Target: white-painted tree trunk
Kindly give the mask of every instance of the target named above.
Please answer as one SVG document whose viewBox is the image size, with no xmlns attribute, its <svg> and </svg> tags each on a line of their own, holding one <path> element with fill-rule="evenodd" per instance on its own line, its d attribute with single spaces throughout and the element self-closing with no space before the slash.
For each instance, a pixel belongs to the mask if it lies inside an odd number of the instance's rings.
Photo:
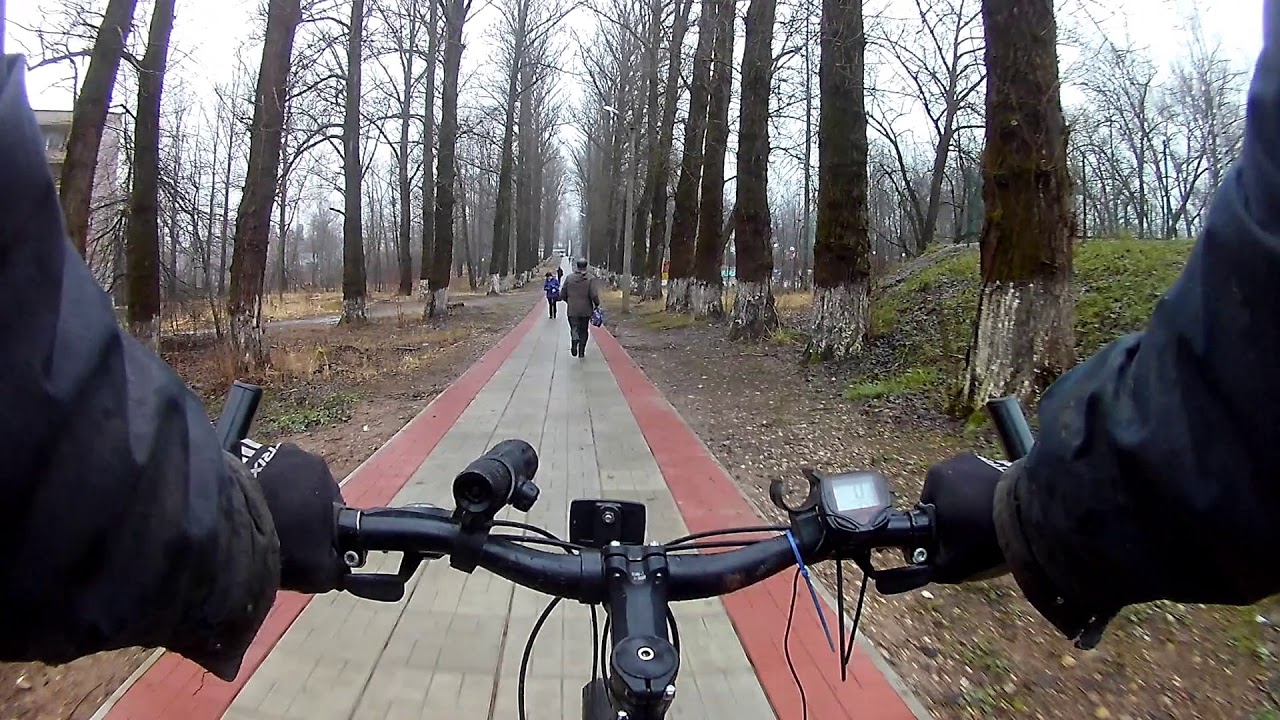
<svg viewBox="0 0 1280 720">
<path fill-rule="evenodd" d="M 418 295 L 424 302 L 428 300 L 430 293 L 429 280 L 423 279 L 419 279 L 418 284 Z"/>
<path fill-rule="evenodd" d="M 861 279 L 829 288 L 815 287 L 810 328 L 810 339 L 805 351 L 806 356 L 824 360 L 843 359 L 860 352 L 868 327 L 869 315 L 869 280 Z"/>
<path fill-rule="evenodd" d="M 690 309 L 695 318 L 718 320 L 725 316 L 723 300 L 723 285 L 719 283 L 713 283 L 697 280 L 690 282 L 689 299 Z"/>
<path fill-rule="evenodd" d="M 147 321 L 129 323 L 129 331 L 132 336 L 154 352 L 158 352 L 159 346 L 160 325 L 159 318 L 157 317 Z"/>
<path fill-rule="evenodd" d="M 269 360 L 266 350 L 263 332 L 258 314 L 253 311 L 231 315 L 228 320 L 228 330 L 237 358 L 237 363 L 246 369 L 254 369 L 265 367 Z"/>
<path fill-rule="evenodd" d="M 448 316 L 448 288 L 446 287 L 429 293 L 424 310 L 424 319 L 445 320 Z"/>
<path fill-rule="evenodd" d="M 342 313 L 338 324 L 344 324 L 362 323 L 368 320 L 367 306 L 366 299 L 362 297 L 343 300 Z"/>
<path fill-rule="evenodd" d="M 491 274 L 490 277 L 489 289 L 487 293 L 489 295 L 496 295 L 501 293 L 501 277 L 497 274 Z"/>
<path fill-rule="evenodd" d="M 1013 394 L 1025 401 L 1031 399 L 1067 369 L 1074 355 L 1071 305 L 1066 296 L 1069 290 L 1068 282 L 997 282 L 985 284 L 981 291 L 973 341 L 970 350 L 965 389 L 966 406 L 970 411 L 978 409 L 990 398 Z"/>
<path fill-rule="evenodd" d="M 647 300 L 663 300 L 663 290 L 661 277 L 650 277 L 645 279 L 645 284 L 643 292 L 642 299 Z"/>
<path fill-rule="evenodd" d="M 762 282 L 738 282 L 728 336 L 730 340 L 747 339 L 756 339 L 766 336 L 778 328 L 779 322 L 770 280 Z"/>
<path fill-rule="evenodd" d="M 677 278 L 668 280 L 666 311 L 670 313 L 681 314 L 688 313 L 690 308 L 690 282 L 688 278 Z"/>
</svg>

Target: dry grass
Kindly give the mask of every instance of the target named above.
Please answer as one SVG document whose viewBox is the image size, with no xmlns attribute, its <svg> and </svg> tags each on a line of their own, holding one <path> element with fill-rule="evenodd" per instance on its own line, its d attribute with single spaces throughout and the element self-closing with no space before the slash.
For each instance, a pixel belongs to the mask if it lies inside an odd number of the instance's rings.
<svg viewBox="0 0 1280 720">
<path fill-rule="evenodd" d="M 784 292 L 776 295 L 775 300 L 777 309 L 781 311 L 792 311 L 808 309 L 812 306 L 813 297 L 811 292 Z"/>
</svg>

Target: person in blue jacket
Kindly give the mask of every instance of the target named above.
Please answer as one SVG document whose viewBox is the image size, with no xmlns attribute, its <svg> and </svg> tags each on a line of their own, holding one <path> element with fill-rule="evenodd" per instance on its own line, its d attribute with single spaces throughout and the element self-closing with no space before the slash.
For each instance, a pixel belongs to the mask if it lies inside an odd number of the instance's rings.
<svg viewBox="0 0 1280 720">
<path fill-rule="evenodd" d="M 554 319 L 557 315 L 557 305 L 560 299 L 560 284 L 558 279 L 550 272 L 546 272 L 543 290 L 549 306 L 549 317 Z"/>
</svg>

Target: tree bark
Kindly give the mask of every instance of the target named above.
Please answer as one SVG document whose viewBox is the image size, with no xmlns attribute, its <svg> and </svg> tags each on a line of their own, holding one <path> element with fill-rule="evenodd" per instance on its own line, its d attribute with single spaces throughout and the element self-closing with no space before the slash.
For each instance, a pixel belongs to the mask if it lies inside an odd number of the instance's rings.
<svg viewBox="0 0 1280 720">
<path fill-rule="evenodd" d="M 864 108 L 865 46 L 861 0 L 823 0 L 821 27 L 818 206 L 814 266 L 814 300 L 806 356 L 826 360 L 847 357 L 859 351 L 866 331 L 869 313 L 870 248 L 867 215 L 867 126 Z"/>
<path fill-rule="evenodd" d="M 343 237 L 343 302 L 340 324 L 361 323 L 367 320 L 367 289 L 362 219 L 362 167 L 360 157 L 360 108 L 361 96 L 363 17 L 364 0 L 352 0 L 347 55 L 344 125 L 344 214 Z"/>
<path fill-rule="evenodd" d="M 439 319 L 447 317 L 454 228 L 454 207 L 456 203 L 456 146 L 458 131 L 457 109 L 460 62 L 463 48 L 462 35 L 469 4 L 466 0 L 446 0 L 444 7 L 445 38 L 438 162 L 436 177 L 434 222 L 435 248 L 429 282 L 429 296 L 426 303 L 425 317 Z"/>
<path fill-rule="evenodd" d="M 524 64 L 520 73 L 518 141 L 519 157 L 516 184 L 516 205 L 514 209 L 516 241 L 516 272 L 522 273 L 536 266 L 535 233 L 532 223 L 532 209 L 536 194 L 534 188 L 534 167 L 537 162 L 536 135 L 533 125 L 533 70 L 531 64 Z"/>
<path fill-rule="evenodd" d="M 515 115 L 520 92 L 519 81 L 523 58 L 529 0 L 520 0 L 510 67 L 508 73 L 508 81 L 494 223 L 493 244 L 489 265 L 490 283 L 489 294 L 497 294 L 503 290 L 501 278 L 507 275 L 511 261 L 512 203 L 514 163 Z"/>
<path fill-rule="evenodd" d="M 705 163 L 703 173 L 692 283 L 690 287 L 690 305 L 694 317 L 716 319 L 724 317 L 722 265 L 725 245 L 722 234 L 724 222 L 724 164 L 729 134 L 728 114 L 731 94 L 733 38 L 735 29 L 736 0 L 719 0 L 716 18 L 716 35 L 705 144 Z"/>
<path fill-rule="evenodd" d="M 692 72 L 689 115 L 686 120 L 680 174 L 677 182 L 669 245 L 667 312 L 686 313 L 690 308 L 690 278 L 692 274 L 699 214 L 699 189 L 703 172 L 705 140 L 710 89 L 711 58 L 715 44 L 717 0 L 702 0 L 699 21 L 699 34 Z"/>
<path fill-rule="evenodd" d="M 435 81 L 439 36 L 440 38 L 439 9 L 443 0 L 428 0 L 430 6 L 427 33 L 427 62 L 423 122 L 423 162 L 422 195 L 423 213 L 419 291 L 425 302 L 430 290 L 431 265 L 433 264 L 435 222 L 434 178 L 432 170 L 433 138 L 435 127 L 434 117 Z M 424 306 L 424 317 L 429 315 L 429 308 Z"/>
<path fill-rule="evenodd" d="M 983 153 L 983 194 L 985 213 L 981 251 L 982 286 L 969 356 L 962 411 L 973 412 L 993 396 L 1013 394 L 1025 400 L 1034 397 L 1074 362 L 1073 311 L 1070 294 L 1072 266 L 1072 186 L 1067 160 L 1067 138 L 1061 105 L 1056 46 L 1056 27 L 1051 0 L 985 0 L 983 7 L 987 68 L 986 147 Z"/>
<path fill-rule="evenodd" d="M 90 58 L 84 81 L 76 100 L 59 185 L 60 200 L 63 208 L 67 232 L 75 248 L 85 257 L 92 207 L 93 186 L 99 150 L 119 66 L 131 28 L 136 0 L 109 0 Z"/>
<path fill-rule="evenodd" d="M 670 158 L 672 150 L 683 44 L 693 0 L 677 0 L 678 4 L 673 21 L 672 36 L 668 50 L 667 67 L 660 124 L 656 132 L 657 142 L 650 155 L 650 171 L 649 182 L 653 189 L 650 199 L 649 239 L 645 277 L 644 299 L 662 299 L 662 266 L 666 241 L 669 194 Z M 656 103 L 650 107 L 650 112 L 656 117 L 657 111 Z M 655 2 L 656 12 L 661 13 L 661 2 Z M 651 99 L 657 97 L 651 92 Z M 655 66 L 655 83 L 657 70 Z"/>
<path fill-rule="evenodd" d="M 169 42 L 174 20 L 174 0 L 157 0 L 154 6 L 148 36 L 148 42 L 139 73 L 137 113 L 134 136 L 133 181 L 129 204 L 127 262 L 128 294 L 127 315 L 130 333 L 154 350 L 158 348 L 160 301 L 158 199 L 160 113 Z"/>
<path fill-rule="evenodd" d="M 769 121 L 768 117 L 773 62 L 772 45 L 776 0 L 751 0 L 747 13 L 742 69 L 734 235 L 738 287 L 729 332 L 730 340 L 760 338 L 776 329 L 779 322 L 771 289 L 773 269 L 772 228 L 768 195 Z"/>
<path fill-rule="evenodd" d="M 278 177 L 288 76 L 295 32 L 300 19 L 300 0 L 269 0 L 262 60 L 256 88 L 254 115 L 245 183 L 238 209 L 233 246 L 228 314 L 230 332 L 238 363 L 249 368 L 266 364 L 267 357 L 261 321 L 261 299 L 266 265 L 271 211 Z"/>
<path fill-rule="evenodd" d="M 411 191 L 409 171 L 409 127 L 412 114 L 413 60 L 417 38 L 417 21 L 411 8 L 402 21 L 407 24 L 406 36 L 397 40 L 402 44 L 398 49 L 401 58 L 402 80 L 402 92 L 400 112 L 400 130 L 398 145 L 399 234 L 397 248 L 397 257 L 399 268 L 398 295 L 411 297 L 414 289 L 411 244 Z M 435 0 L 429 0 L 434 8 Z"/>
</svg>

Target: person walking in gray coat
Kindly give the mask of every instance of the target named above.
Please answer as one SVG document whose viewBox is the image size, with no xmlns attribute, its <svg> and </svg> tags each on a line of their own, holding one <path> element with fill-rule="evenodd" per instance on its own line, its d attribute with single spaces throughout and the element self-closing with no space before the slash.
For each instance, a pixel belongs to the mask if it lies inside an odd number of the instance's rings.
<svg viewBox="0 0 1280 720">
<path fill-rule="evenodd" d="M 584 357 L 591 314 L 600 304 L 599 294 L 593 279 L 587 273 L 588 264 L 586 258 L 580 258 L 575 262 L 576 270 L 565 279 L 560 291 L 560 298 L 567 303 L 566 313 L 571 333 L 571 353 L 577 357 Z"/>
</svg>

